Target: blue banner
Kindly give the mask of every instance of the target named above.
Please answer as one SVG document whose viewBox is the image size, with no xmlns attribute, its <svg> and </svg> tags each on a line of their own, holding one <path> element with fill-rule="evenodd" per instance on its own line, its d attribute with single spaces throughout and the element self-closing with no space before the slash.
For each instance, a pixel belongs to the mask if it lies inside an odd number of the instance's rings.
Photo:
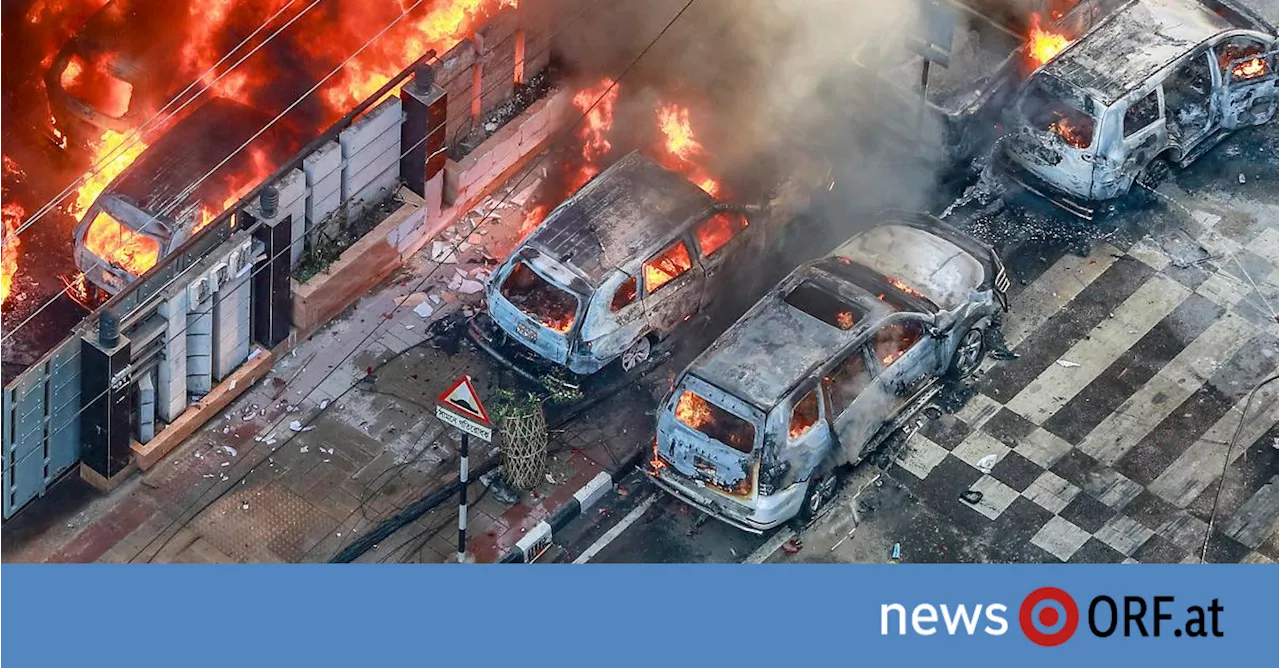
<svg viewBox="0 0 1280 668">
<path fill-rule="evenodd" d="M 1276 566 L 916 566 L 912 565 L 778 566 L 148 566 L 4 566 L 2 659 L 14 666 L 66 665 L 119 666 L 281 666 L 472 665 L 714 665 L 747 666 L 863 665 L 870 661 L 940 660 L 939 666 L 1079 666 L 1090 659 L 1104 665 L 1219 664 L 1226 658 L 1244 665 L 1277 665 L 1279 571 Z"/>
</svg>

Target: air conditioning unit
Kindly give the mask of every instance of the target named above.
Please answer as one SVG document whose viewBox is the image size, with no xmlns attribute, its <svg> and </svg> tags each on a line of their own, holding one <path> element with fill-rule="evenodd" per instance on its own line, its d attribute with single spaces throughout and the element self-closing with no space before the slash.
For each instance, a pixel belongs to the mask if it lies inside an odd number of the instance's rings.
<svg viewBox="0 0 1280 668">
<path fill-rule="evenodd" d="M 212 293 L 210 281 L 208 277 L 200 277 L 191 283 L 188 288 L 189 298 L 190 303 L 194 305 L 202 302 L 210 297 Z"/>
<path fill-rule="evenodd" d="M 213 278 L 213 288 L 215 292 L 221 290 L 230 282 L 231 276 L 230 268 L 228 263 L 224 262 L 216 265 L 213 270 L 212 274 Z"/>
</svg>

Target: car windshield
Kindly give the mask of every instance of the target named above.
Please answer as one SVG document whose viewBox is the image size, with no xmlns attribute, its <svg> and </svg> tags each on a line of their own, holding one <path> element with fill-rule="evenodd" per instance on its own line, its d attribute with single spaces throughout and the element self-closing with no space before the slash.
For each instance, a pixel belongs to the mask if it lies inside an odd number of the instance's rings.
<svg viewBox="0 0 1280 668">
<path fill-rule="evenodd" d="M 1096 123 L 1094 118 L 1061 95 L 1056 94 L 1037 80 L 1029 86 L 1020 106 L 1022 116 L 1030 126 L 1038 130 L 1050 132 L 1056 135 L 1069 145 L 1079 149 L 1088 148 L 1092 143 Z"/>
<path fill-rule="evenodd" d="M 522 312 L 538 321 L 547 328 L 563 334 L 569 332 L 573 327 L 579 305 L 578 298 L 572 293 L 549 282 L 522 261 L 515 265 L 501 287 L 501 294 Z"/>
<path fill-rule="evenodd" d="M 710 438 L 720 442 L 741 452 L 748 453 L 752 451 L 755 438 L 755 427 L 751 422 L 725 410 L 689 390 L 683 390 L 676 403 L 675 416 L 680 422 Z"/>
<path fill-rule="evenodd" d="M 806 280 L 795 287 L 785 296 L 784 301 L 791 306 L 833 327 L 843 330 L 851 330 L 862 320 L 865 314 L 862 310 L 840 298 L 812 281 Z"/>
</svg>

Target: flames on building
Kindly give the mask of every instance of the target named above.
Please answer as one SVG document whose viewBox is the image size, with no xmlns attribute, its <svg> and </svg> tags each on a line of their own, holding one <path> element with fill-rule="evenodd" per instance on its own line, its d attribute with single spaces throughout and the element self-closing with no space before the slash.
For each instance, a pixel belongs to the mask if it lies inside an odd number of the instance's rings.
<svg viewBox="0 0 1280 668">
<path fill-rule="evenodd" d="M 541 182 L 535 201 L 527 211 L 520 229 L 521 239 L 531 233 L 554 206 L 575 192 L 636 144 L 641 150 L 667 168 L 681 174 L 710 195 L 717 196 L 722 190 L 719 180 L 710 176 L 708 168 L 709 153 L 699 141 L 693 130 L 688 107 L 660 101 L 652 112 L 653 126 L 641 128 L 615 128 L 615 111 L 623 88 L 608 77 L 576 89 L 572 97 L 572 105 L 582 117 L 575 133 L 578 147 L 570 150 L 560 173 Z M 614 144 L 629 144 L 624 150 Z"/>
<path fill-rule="evenodd" d="M 428 51 L 445 53 L 504 7 L 516 7 L 518 0 L 335 0 L 311 7 L 313 3 L 284 0 L 112 0 L 66 0 L 60 3 L 37 1 L 25 16 L 32 46 L 42 51 L 39 62 L 50 73 L 28 78 L 62 90 L 50 92 L 51 108 L 47 131 L 51 141 L 90 168 L 76 187 L 56 208 L 79 219 L 111 184 L 170 126 L 201 104 L 195 93 L 208 86 L 204 96 L 223 96 L 253 106 L 275 118 L 325 76 L 334 75 L 279 122 L 298 124 L 314 135 L 324 130 Z M 138 275 L 159 261 L 158 243 L 100 215 L 94 221 L 84 244 L 97 255 Z M 204 227 L 280 166 L 257 159 L 239 162 L 239 172 L 225 179 L 226 191 L 207 198 L 192 223 L 192 233 Z M 7 298 L 25 249 L 9 230 L 17 228 L 43 202 L 11 202 L 5 197 L 4 287 Z M 82 122 L 54 98 L 70 98 L 109 123 Z M 265 44 L 267 37 L 293 19 L 294 23 Z M 397 23 L 353 55 L 358 48 L 398 19 Z M 161 121 L 137 128 L 163 109 Z M 6 158 L 5 183 L 12 178 Z M 201 85 L 184 92 L 197 79 Z M 158 46 L 162 34 L 170 41 Z"/>
</svg>

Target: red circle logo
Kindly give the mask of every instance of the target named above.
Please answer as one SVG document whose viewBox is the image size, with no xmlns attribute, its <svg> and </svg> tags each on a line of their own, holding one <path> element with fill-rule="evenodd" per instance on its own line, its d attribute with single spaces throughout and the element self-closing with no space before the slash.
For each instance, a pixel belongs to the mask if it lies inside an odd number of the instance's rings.
<svg viewBox="0 0 1280 668">
<path fill-rule="evenodd" d="M 1075 601 L 1063 590 L 1053 587 L 1042 587 L 1031 592 L 1022 602 L 1019 612 L 1019 620 L 1020 626 L 1027 638 L 1040 646 L 1057 646 L 1071 638 L 1078 626 L 1079 614 Z"/>
</svg>

